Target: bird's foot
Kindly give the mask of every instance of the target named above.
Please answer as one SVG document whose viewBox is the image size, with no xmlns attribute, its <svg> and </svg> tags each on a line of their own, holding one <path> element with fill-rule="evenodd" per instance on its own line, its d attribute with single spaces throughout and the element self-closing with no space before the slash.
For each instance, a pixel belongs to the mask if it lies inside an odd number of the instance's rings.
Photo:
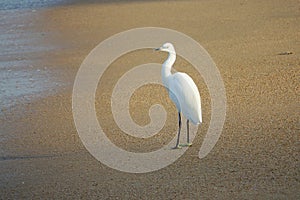
<svg viewBox="0 0 300 200">
<path fill-rule="evenodd" d="M 178 146 L 183 147 L 188 147 L 192 146 L 192 143 L 187 143 L 185 144 L 181 144 Z"/>
<path fill-rule="evenodd" d="M 176 146 L 171 149 L 179 149 L 183 148 L 179 145 Z"/>
</svg>

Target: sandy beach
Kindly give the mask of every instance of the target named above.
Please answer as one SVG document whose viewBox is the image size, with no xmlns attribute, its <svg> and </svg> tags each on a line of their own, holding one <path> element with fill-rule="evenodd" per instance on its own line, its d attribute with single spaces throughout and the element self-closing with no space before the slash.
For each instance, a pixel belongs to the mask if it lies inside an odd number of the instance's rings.
<svg viewBox="0 0 300 200">
<path fill-rule="evenodd" d="M 64 5 L 56 4 L 44 7 L 0 10 L 2 46 L 0 53 L 0 98 L 0 199 L 300 199 L 300 128 L 299 113 L 300 41 L 300 2 L 296 0 L 281 1 L 277 0 L 227 0 L 199 1 L 195 0 L 171 1 L 121 1 L 68 1 Z M 211 113 L 211 104 L 208 90 L 201 77 L 193 77 L 194 69 L 185 60 L 178 58 L 175 65 L 176 70 L 191 74 L 201 92 L 203 112 L 203 122 L 193 143 L 183 156 L 169 166 L 157 171 L 141 174 L 131 174 L 111 169 L 94 158 L 84 147 L 75 128 L 72 112 L 72 90 L 76 74 L 84 59 L 96 45 L 114 34 L 134 28 L 151 26 L 173 29 L 190 36 L 206 49 L 218 67 L 225 85 L 227 102 L 226 120 L 221 136 L 213 150 L 203 159 L 199 159 L 198 152 L 208 127 Z M 113 63 L 100 83 L 101 89 L 97 90 L 96 103 L 97 116 L 105 130 L 112 130 L 108 136 L 110 140 L 123 149 L 139 152 L 155 150 L 170 140 L 177 128 L 177 116 L 175 108 L 163 87 L 147 86 L 136 92 L 132 98 L 130 105 L 132 118 L 141 126 L 149 123 L 148 109 L 154 103 L 161 103 L 169 113 L 167 121 L 160 134 L 145 140 L 137 139 L 124 135 L 117 127 L 110 110 L 110 103 L 112 88 L 123 74 L 134 66 L 145 63 L 162 63 L 167 54 L 157 54 L 150 50 L 141 50 L 124 55 Z"/>
</svg>

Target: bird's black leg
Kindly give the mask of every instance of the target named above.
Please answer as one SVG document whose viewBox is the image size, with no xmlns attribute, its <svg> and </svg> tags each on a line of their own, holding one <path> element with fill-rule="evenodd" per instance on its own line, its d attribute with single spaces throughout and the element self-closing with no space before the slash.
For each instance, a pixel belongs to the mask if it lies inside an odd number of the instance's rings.
<svg viewBox="0 0 300 200">
<path fill-rule="evenodd" d="M 188 119 L 186 123 L 187 127 L 187 144 L 189 144 L 189 121 Z"/>
<path fill-rule="evenodd" d="M 187 145 L 185 146 L 192 146 L 192 143 L 189 142 L 189 120 L 187 120 Z"/>
<path fill-rule="evenodd" d="M 181 125 L 181 115 L 179 111 L 178 113 L 178 117 L 179 127 L 177 140 L 176 145 L 174 148 L 175 149 L 177 149 L 179 144 L 180 135 Z"/>
</svg>

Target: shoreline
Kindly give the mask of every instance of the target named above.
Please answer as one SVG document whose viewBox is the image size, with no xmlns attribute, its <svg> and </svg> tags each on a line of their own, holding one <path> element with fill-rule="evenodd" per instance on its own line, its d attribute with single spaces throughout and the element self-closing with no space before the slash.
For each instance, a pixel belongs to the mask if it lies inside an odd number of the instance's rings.
<svg viewBox="0 0 300 200">
<path fill-rule="evenodd" d="M 209 199 L 218 198 L 227 199 L 240 198 L 265 199 L 270 198 L 287 199 L 299 199 L 299 194 L 299 118 L 297 110 L 299 66 L 299 20 L 300 16 L 297 12 L 297 1 L 290 0 L 286 2 L 229 0 L 213 2 L 191 1 L 136 2 L 117 4 L 82 4 L 48 8 L 34 11 L 35 21 L 29 28 L 40 36 L 38 40 L 41 46 L 54 45 L 54 49 L 28 54 L 24 57 L 34 64 L 34 70 L 46 68 L 52 73 L 55 80 L 62 84 L 54 93 L 27 103 L 18 105 L 6 115 L 0 115 L 0 198 L 86 198 L 159 199 L 172 198 Z M 145 174 L 129 174 L 111 169 L 98 161 L 89 154 L 81 142 L 74 125 L 72 113 L 72 86 L 78 69 L 85 56 L 100 42 L 116 33 L 133 28 L 144 26 L 156 26 L 169 28 L 183 32 L 201 43 L 210 54 L 220 71 L 225 84 L 228 108 L 223 132 L 217 144 L 208 156 L 200 160 L 197 155 L 209 124 L 210 106 L 209 94 L 203 80 L 197 79 L 203 102 L 204 121 L 193 144 L 181 158 L 171 165 L 158 171 Z M 96 106 L 98 119 L 102 122 L 105 128 L 113 130 L 110 134 L 111 140 L 119 146 L 139 151 L 158 148 L 161 141 L 168 141 L 172 135 L 168 132 L 176 131 L 177 125 L 176 110 L 165 94 L 154 88 L 149 87 L 139 91 L 132 100 L 132 117 L 140 124 L 148 124 L 148 107 L 159 98 L 163 100 L 169 115 L 162 133 L 149 141 L 131 140 L 121 134 L 113 120 L 109 110 L 110 90 L 119 77 L 131 67 L 144 62 L 163 62 L 165 55 L 150 54 L 146 51 L 137 51 L 123 56 L 112 64 L 107 72 L 102 94 L 97 94 Z M 185 67 L 188 63 L 178 57 L 175 68 L 193 75 L 193 70 Z M 290 50 L 291 55 L 277 55 Z M 166 14 L 165 8 L 170 8 Z M 124 66 L 120 71 L 118 66 Z"/>
</svg>

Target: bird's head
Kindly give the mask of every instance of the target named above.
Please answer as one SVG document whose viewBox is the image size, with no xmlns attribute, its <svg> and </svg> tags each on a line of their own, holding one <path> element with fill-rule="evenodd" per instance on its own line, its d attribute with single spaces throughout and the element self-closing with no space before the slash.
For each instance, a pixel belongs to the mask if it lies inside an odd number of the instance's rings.
<svg viewBox="0 0 300 200">
<path fill-rule="evenodd" d="M 156 51 L 164 51 L 170 53 L 176 54 L 174 46 L 170 43 L 166 42 L 168 43 L 164 43 L 161 47 L 153 49 Z"/>
</svg>

